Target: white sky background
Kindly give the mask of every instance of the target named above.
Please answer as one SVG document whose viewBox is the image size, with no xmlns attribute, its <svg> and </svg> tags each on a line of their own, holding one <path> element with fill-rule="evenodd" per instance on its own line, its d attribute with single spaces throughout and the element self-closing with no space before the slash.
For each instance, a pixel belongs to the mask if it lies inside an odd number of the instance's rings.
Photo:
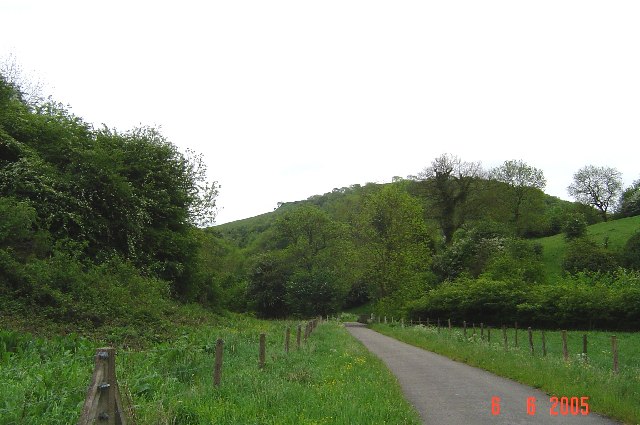
<svg viewBox="0 0 640 425">
<path fill-rule="evenodd" d="M 295 201 L 357 183 L 390 181 L 392 177 L 416 174 L 445 151 L 490 168 L 510 159 L 521 159 L 545 172 L 548 182 L 546 192 L 568 200 L 566 190 L 575 171 L 588 164 L 613 166 L 623 173 L 625 187 L 640 177 L 640 2 L 634 1 L 457 1 L 249 0 L 215 1 L 70 1 L 0 0 L 0 58 L 12 52 L 24 69 L 44 81 L 55 100 L 71 105 L 72 111 L 89 122 L 125 130 L 141 124 L 160 126 L 164 135 L 183 150 L 190 148 L 203 153 L 211 178 L 222 184 L 217 224 L 273 211 L 278 201 Z"/>
</svg>

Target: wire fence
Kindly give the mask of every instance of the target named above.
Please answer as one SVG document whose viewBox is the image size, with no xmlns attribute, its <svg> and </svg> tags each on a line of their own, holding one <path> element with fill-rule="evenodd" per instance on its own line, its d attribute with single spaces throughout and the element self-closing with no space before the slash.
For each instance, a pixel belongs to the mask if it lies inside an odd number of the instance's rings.
<svg viewBox="0 0 640 425">
<path fill-rule="evenodd" d="M 509 324 L 487 324 L 482 322 L 464 321 L 454 321 L 450 319 L 428 318 L 406 321 L 394 317 L 376 316 L 371 315 L 365 321 L 386 324 L 393 327 L 420 327 L 444 338 L 453 338 L 459 341 L 486 345 L 496 348 L 527 353 L 533 356 L 560 358 L 568 362 L 580 362 L 609 369 L 615 374 L 625 371 L 638 374 L 640 379 L 640 333 L 619 332 L 615 334 L 606 332 L 573 330 L 535 330 L 530 327 L 524 327 L 516 322 Z"/>
<path fill-rule="evenodd" d="M 30 423 L 27 418 L 40 417 L 42 421 L 36 423 L 54 423 L 46 417 L 56 417 L 59 423 L 71 423 L 77 421 L 80 410 L 91 410 L 93 417 L 81 418 L 79 424 L 92 423 L 102 417 L 112 417 L 119 412 L 104 410 L 100 399 L 105 398 L 109 388 L 118 388 L 124 398 L 131 398 L 131 388 L 136 388 L 136 393 L 143 395 L 146 388 L 152 391 L 154 383 L 174 381 L 189 383 L 209 381 L 215 386 L 221 386 L 222 358 L 221 353 L 224 348 L 227 367 L 234 367 L 241 363 L 255 361 L 256 371 L 264 366 L 266 361 L 277 361 L 280 356 L 286 356 L 292 350 L 301 350 L 319 323 L 320 319 L 314 319 L 303 324 L 285 322 L 272 329 L 272 337 L 267 339 L 264 331 L 257 335 L 241 334 L 231 328 L 226 335 L 227 341 L 198 341 L 178 338 L 173 345 L 152 348 L 144 351 L 121 350 L 117 356 L 117 381 L 114 366 L 113 381 L 102 377 L 92 390 L 90 380 L 92 371 L 96 373 L 98 355 L 94 349 L 81 348 L 77 352 L 57 353 L 61 358 L 31 350 L 18 350 L 0 362 L 0 383 L 5 388 L 0 388 L 0 425 Z M 129 411 L 126 423 L 135 423 L 135 413 Z M 20 354 L 19 366 L 12 366 L 13 362 Z M 96 407 L 86 407 L 90 398 Z M 69 419 L 69 410 L 75 411 L 74 418 Z"/>
</svg>

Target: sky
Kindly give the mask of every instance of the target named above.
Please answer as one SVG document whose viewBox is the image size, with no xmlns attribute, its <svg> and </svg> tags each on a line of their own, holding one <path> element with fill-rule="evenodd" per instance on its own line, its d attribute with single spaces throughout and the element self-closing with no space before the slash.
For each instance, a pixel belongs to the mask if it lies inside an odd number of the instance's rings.
<svg viewBox="0 0 640 425">
<path fill-rule="evenodd" d="M 545 172 L 548 194 L 570 200 L 566 189 L 576 171 L 586 165 L 615 167 L 622 173 L 625 187 L 640 178 L 640 7 L 639 1 L 544 0 L 532 1 L 434 1 L 324 0 L 142 1 L 0 0 L 0 59 L 12 54 L 30 78 L 40 80 L 54 100 L 70 105 L 72 113 L 95 125 L 127 130 L 142 125 L 154 126 L 183 151 L 190 149 L 203 154 L 210 178 L 221 184 L 217 225 L 274 210 L 279 202 L 297 201 L 341 187 L 370 182 L 389 182 L 395 176 L 416 175 L 442 153 L 451 153 L 466 161 L 481 161 L 485 168 L 495 167 L 507 160 L 520 159 Z"/>
</svg>

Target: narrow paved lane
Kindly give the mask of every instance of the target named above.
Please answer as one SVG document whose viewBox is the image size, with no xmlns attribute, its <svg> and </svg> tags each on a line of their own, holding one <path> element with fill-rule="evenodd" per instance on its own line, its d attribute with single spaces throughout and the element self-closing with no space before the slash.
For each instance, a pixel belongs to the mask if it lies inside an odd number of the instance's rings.
<svg viewBox="0 0 640 425">
<path fill-rule="evenodd" d="M 592 413 L 585 415 L 562 415 L 559 404 L 557 408 L 558 416 L 551 416 L 550 411 L 552 406 L 548 395 L 541 391 L 495 375 L 480 369 L 456 362 L 440 355 L 415 347 L 378 333 L 358 323 L 346 323 L 348 331 L 359 340 L 373 353 L 385 362 L 387 366 L 397 377 L 406 397 L 420 413 L 425 424 L 433 425 L 480 424 L 570 424 L 590 425 L 619 423 Z M 535 397 L 535 415 L 527 415 L 527 400 L 531 397 Z M 492 415 L 492 401 L 493 397 L 499 397 L 500 415 Z M 581 394 L 562 394 L 569 397 L 582 396 Z"/>
</svg>

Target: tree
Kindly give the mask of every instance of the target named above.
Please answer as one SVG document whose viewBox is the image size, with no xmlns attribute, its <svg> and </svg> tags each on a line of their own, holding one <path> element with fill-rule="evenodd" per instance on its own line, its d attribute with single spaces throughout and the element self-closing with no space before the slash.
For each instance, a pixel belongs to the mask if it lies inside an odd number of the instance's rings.
<svg viewBox="0 0 640 425">
<path fill-rule="evenodd" d="M 622 217 L 628 217 L 640 215 L 640 179 L 638 179 L 629 187 L 624 191 L 620 199 L 619 208 L 619 212 Z"/>
<path fill-rule="evenodd" d="M 505 183 L 510 187 L 512 195 L 512 201 L 513 221 L 517 229 L 520 219 L 521 211 L 521 207 L 528 193 L 535 189 L 542 190 L 546 185 L 546 180 L 542 170 L 530 166 L 521 160 L 510 160 L 504 162 L 501 166 L 494 168 L 490 173 L 491 177 L 496 180 Z"/>
<path fill-rule="evenodd" d="M 20 99 L 27 105 L 34 107 L 44 102 L 45 98 L 43 93 L 45 85 L 41 80 L 35 78 L 31 75 L 26 75 L 23 67 L 19 64 L 15 55 L 12 53 L 0 59 L 0 78 L 4 80 L 14 87 Z"/>
<path fill-rule="evenodd" d="M 394 298 L 398 301 L 402 298 L 409 299 L 420 296 L 424 285 L 424 275 L 429 269 L 432 246 L 423 218 L 423 212 L 419 202 L 411 196 L 398 184 L 392 184 L 384 187 L 376 193 L 370 194 L 363 199 L 362 207 L 355 224 L 356 237 L 361 248 L 362 263 L 366 266 L 365 276 L 370 284 L 372 297 L 377 301 L 386 298 Z"/>
<path fill-rule="evenodd" d="M 455 231 L 464 224 L 466 217 L 466 204 L 475 182 L 482 176 L 482 169 L 479 162 L 464 162 L 459 157 L 449 154 L 444 154 L 432 161 L 431 165 L 422 171 L 417 178 L 425 183 L 440 225 L 445 243 L 450 244 Z"/>
<path fill-rule="evenodd" d="M 621 173 L 613 167 L 598 167 L 589 165 L 582 168 L 574 174 L 574 181 L 568 188 L 568 193 L 579 202 L 593 206 L 599 210 L 604 221 L 608 221 L 607 212 L 620 194 L 622 187 Z"/>
</svg>

